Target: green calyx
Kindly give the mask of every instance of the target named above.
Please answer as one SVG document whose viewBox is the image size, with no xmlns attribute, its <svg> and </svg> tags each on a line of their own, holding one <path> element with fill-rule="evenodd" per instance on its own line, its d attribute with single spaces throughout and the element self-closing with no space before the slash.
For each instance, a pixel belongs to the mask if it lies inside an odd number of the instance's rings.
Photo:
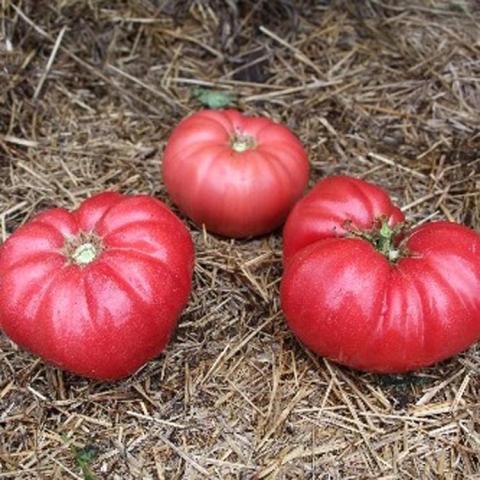
<svg viewBox="0 0 480 480">
<path fill-rule="evenodd" d="M 348 231 L 348 236 L 355 238 L 361 238 L 371 243 L 374 248 L 388 259 L 392 263 L 396 263 L 399 259 L 408 255 L 407 250 L 397 241 L 399 235 L 404 228 L 404 224 L 399 224 L 392 227 L 388 224 L 388 219 L 384 218 L 379 218 L 376 223 L 374 228 L 369 231 L 365 231 L 352 227 L 351 222 L 346 223 L 345 227 Z"/>
</svg>

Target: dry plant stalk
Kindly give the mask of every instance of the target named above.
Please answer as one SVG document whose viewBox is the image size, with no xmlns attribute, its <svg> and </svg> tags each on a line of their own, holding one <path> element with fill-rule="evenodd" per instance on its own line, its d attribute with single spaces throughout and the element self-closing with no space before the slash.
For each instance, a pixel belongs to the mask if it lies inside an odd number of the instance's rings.
<svg viewBox="0 0 480 480">
<path fill-rule="evenodd" d="M 286 122 L 309 148 L 313 182 L 326 175 L 346 172 L 378 183 L 392 192 L 413 223 L 444 217 L 480 229 L 480 77 L 479 4 L 473 0 L 366 0 L 253 2 L 122 0 L 117 2 L 76 0 L 2 0 L 0 24 L 0 232 L 2 239 L 42 208 L 55 205 L 73 207 L 90 194 L 106 189 L 153 194 L 169 202 L 160 178 L 161 152 L 172 128 L 186 114 L 199 107 L 192 93 L 196 85 L 234 92 L 242 109 Z M 281 270 L 281 232 L 251 241 L 229 241 L 208 235 L 191 225 L 198 255 L 192 300 L 166 353 L 126 381 L 115 384 L 97 384 L 60 372 L 17 348 L 0 334 L 0 478 L 25 479 L 96 478 L 123 479 L 357 479 L 479 478 L 479 390 L 480 352 L 477 345 L 458 357 L 421 372 L 401 377 L 379 377 L 339 368 L 303 350 L 287 330 L 279 308 L 278 287 Z"/>
</svg>

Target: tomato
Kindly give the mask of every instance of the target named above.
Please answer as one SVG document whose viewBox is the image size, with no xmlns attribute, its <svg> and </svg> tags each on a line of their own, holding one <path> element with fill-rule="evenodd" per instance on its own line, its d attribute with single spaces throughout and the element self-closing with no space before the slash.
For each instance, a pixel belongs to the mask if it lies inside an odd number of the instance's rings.
<svg viewBox="0 0 480 480">
<path fill-rule="evenodd" d="M 285 270 L 281 285 L 281 304 L 289 326 L 301 342 L 318 354 L 337 362 L 361 370 L 386 373 L 403 372 L 430 365 L 463 351 L 480 338 L 480 235 L 467 227 L 444 221 L 431 222 L 410 230 L 401 227 L 403 215 L 380 188 L 357 179 L 339 176 L 323 180 L 294 208 L 284 228 L 284 258 Z"/>
<path fill-rule="evenodd" d="M 185 119 L 175 128 L 166 146 L 163 162 L 163 174 L 165 185 L 174 202 L 198 225 L 204 225 L 209 231 L 230 237 L 249 237 L 269 232 L 282 224 L 291 208 L 302 195 L 308 181 L 309 165 L 306 153 L 299 140 L 285 127 L 266 118 L 248 117 L 235 110 L 202 110 Z"/>
<path fill-rule="evenodd" d="M 72 212 L 59 208 L 47 210 L 13 233 L 0 249 L 0 326 L 14 342 L 55 365 L 80 375 L 98 379 L 117 379 L 128 375 L 160 353 L 167 343 L 190 294 L 194 251 L 189 233 L 180 220 L 160 201 L 148 196 L 130 196 L 108 192 L 91 197 Z"/>
</svg>

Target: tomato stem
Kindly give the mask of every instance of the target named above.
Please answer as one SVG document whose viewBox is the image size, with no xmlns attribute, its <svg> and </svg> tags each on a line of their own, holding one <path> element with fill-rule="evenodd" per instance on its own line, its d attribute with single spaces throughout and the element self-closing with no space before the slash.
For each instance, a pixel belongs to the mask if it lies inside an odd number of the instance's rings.
<svg viewBox="0 0 480 480">
<path fill-rule="evenodd" d="M 253 137 L 249 135 L 245 135 L 237 134 L 232 137 L 231 146 L 235 152 L 240 153 L 245 152 L 245 151 L 255 147 L 256 143 Z"/>
<path fill-rule="evenodd" d="M 353 236 L 362 238 L 372 244 L 374 248 L 386 257 L 389 261 L 393 263 L 400 259 L 401 257 L 406 255 L 406 251 L 401 246 L 399 247 L 394 240 L 402 227 L 402 225 L 398 225 L 393 228 L 388 224 L 388 220 L 384 218 L 378 219 L 377 227 L 369 232 L 358 230 L 354 228 L 349 224 L 345 226 Z"/>
<path fill-rule="evenodd" d="M 104 249 L 101 239 L 93 232 L 80 232 L 77 236 L 71 237 L 66 239 L 62 251 L 69 263 L 74 264 L 78 266 L 83 267 L 93 262 L 101 254 Z"/>
<path fill-rule="evenodd" d="M 79 265 L 85 265 L 90 263 L 96 258 L 97 254 L 97 249 L 93 243 L 84 243 L 76 248 L 72 255 L 73 261 Z"/>
<path fill-rule="evenodd" d="M 387 254 L 391 248 L 392 239 L 393 231 L 387 223 L 383 223 L 379 232 L 379 238 L 377 242 L 377 246 L 382 253 Z"/>
<path fill-rule="evenodd" d="M 379 233 L 379 237 L 376 243 L 377 249 L 391 261 L 393 262 L 399 259 L 400 255 L 400 251 L 394 247 L 393 240 L 394 242 L 395 231 L 390 227 L 386 221 L 384 221 L 380 229 Z"/>
<path fill-rule="evenodd" d="M 378 233 L 378 237 L 375 242 L 375 246 L 379 252 L 386 256 L 391 262 L 397 261 L 400 257 L 400 250 L 397 248 L 395 248 L 394 242 L 396 231 L 389 226 L 388 222 L 384 221 Z"/>
</svg>

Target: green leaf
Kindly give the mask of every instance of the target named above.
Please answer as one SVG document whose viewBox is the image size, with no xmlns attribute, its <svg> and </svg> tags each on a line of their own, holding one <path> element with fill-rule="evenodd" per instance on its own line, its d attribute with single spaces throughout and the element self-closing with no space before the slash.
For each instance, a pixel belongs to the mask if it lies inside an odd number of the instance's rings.
<svg viewBox="0 0 480 480">
<path fill-rule="evenodd" d="M 448 7 L 451 11 L 455 12 L 459 12 L 465 14 L 470 15 L 470 12 L 466 3 L 462 1 L 458 1 L 460 2 L 452 2 Z"/>
<path fill-rule="evenodd" d="M 194 95 L 200 102 L 203 105 L 213 109 L 219 109 L 224 108 L 232 104 L 235 100 L 235 95 L 228 92 L 222 91 L 210 90 L 202 88 L 197 88 L 193 91 Z"/>
<path fill-rule="evenodd" d="M 82 471 L 83 476 L 85 480 L 98 480 L 94 473 L 91 471 L 90 466 L 91 462 L 95 459 L 98 454 L 98 449 L 94 446 L 88 445 L 81 449 L 73 448 L 73 453 L 75 457 L 76 462 Z"/>
<path fill-rule="evenodd" d="M 76 450 L 76 459 L 78 463 L 83 463 L 83 464 L 87 463 L 87 464 L 92 462 L 94 460 L 98 453 L 98 449 L 92 445 L 88 445 L 84 448 Z"/>
<path fill-rule="evenodd" d="M 87 467 L 83 469 L 83 472 L 84 480 L 98 480 L 98 478 L 92 473 L 88 467 Z"/>
</svg>

